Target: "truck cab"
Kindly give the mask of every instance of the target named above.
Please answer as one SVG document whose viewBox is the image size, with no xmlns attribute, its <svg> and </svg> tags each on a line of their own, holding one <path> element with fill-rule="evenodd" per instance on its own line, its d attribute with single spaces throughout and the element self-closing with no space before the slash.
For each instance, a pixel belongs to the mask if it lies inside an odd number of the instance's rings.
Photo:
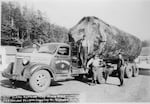
<svg viewBox="0 0 150 104">
<path fill-rule="evenodd" d="M 29 82 L 30 87 L 35 91 L 38 92 L 45 90 L 51 83 L 51 80 L 57 81 L 57 80 L 69 78 L 73 76 L 76 76 L 82 73 L 85 73 L 83 69 L 84 68 L 79 68 L 78 63 L 79 60 L 76 54 L 73 54 L 72 48 L 71 48 L 69 44 L 63 43 L 48 43 L 41 45 L 41 46 L 37 52 L 27 53 L 22 53 L 24 52 L 17 53 L 16 57 L 15 58 L 15 62 L 11 63 L 2 73 L 3 77 L 9 78 L 10 79 L 14 81 L 22 81 Z"/>
</svg>

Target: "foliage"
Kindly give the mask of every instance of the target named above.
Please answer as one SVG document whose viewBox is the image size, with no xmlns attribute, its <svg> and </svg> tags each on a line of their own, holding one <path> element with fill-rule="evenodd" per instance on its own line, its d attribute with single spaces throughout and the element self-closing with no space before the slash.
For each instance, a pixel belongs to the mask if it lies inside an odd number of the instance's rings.
<svg viewBox="0 0 150 104">
<path fill-rule="evenodd" d="M 13 40 L 22 46 L 26 45 L 30 45 L 35 42 L 37 42 L 40 44 L 46 43 L 49 42 L 64 42 L 67 40 L 67 36 L 68 30 L 64 27 L 63 27 L 50 23 L 40 10 L 34 11 L 33 10 L 28 8 L 25 6 L 21 7 L 19 3 L 15 2 L 5 2 L 3 1 L 1 5 L 1 12 L 2 16 L 1 31 L 2 45 L 10 44 L 11 46 L 12 40 Z"/>
</svg>

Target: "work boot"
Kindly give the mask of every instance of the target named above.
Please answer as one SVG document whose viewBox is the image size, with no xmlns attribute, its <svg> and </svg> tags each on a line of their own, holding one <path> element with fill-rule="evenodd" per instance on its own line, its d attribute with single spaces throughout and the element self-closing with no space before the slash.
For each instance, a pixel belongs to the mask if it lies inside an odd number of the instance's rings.
<svg viewBox="0 0 150 104">
<path fill-rule="evenodd" d="M 123 83 L 120 83 L 120 85 L 117 85 L 120 87 L 124 85 Z"/>
<path fill-rule="evenodd" d="M 121 86 L 121 84 L 117 86 L 122 87 L 124 85 L 122 84 Z"/>
</svg>

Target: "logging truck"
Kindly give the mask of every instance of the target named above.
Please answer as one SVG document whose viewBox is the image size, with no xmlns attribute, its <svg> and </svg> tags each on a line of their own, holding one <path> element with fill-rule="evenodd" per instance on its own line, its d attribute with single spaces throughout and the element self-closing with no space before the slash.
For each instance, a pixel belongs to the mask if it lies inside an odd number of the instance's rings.
<svg viewBox="0 0 150 104">
<path fill-rule="evenodd" d="M 91 42 L 89 46 L 87 47 L 90 47 L 87 56 L 88 60 L 91 58 L 94 53 L 101 53 L 101 55 L 103 59 L 107 66 L 104 68 L 107 68 L 111 75 L 114 71 L 115 73 L 117 62 L 116 63 L 117 56 L 117 52 L 124 52 L 123 56 L 126 62 L 124 70 L 125 72 L 125 77 L 129 78 L 133 76 L 138 76 L 138 72 L 139 72 L 138 68 L 134 62 L 134 60 L 139 54 L 141 45 L 140 44 L 140 40 L 133 36 L 129 37 L 124 32 L 122 36 L 120 30 L 112 30 L 108 24 L 106 24 L 95 17 L 84 17 L 75 27 L 71 28 L 69 32 L 69 39 L 68 43 L 48 43 L 41 45 L 38 51 L 33 53 L 18 53 L 16 56 L 15 62 L 11 63 L 2 73 L 2 76 L 8 78 L 12 81 L 14 82 L 20 80 L 18 81 L 23 81 L 28 82 L 33 91 L 40 92 L 46 90 L 51 84 L 52 80 L 57 81 L 61 79 L 65 79 L 73 77 L 75 77 L 75 79 L 80 79 L 84 76 L 85 76 L 90 79 L 91 75 L 90 70 L 86 72 L 82 66 L 78 44 L 78 39 L 79 41 L 82 37 L 80 34 L 81 30 L 85 30 L 84 31 L 88 38 L 87 39 Z M 97 79 L 101 84 L 101 81 L 98 76 Z M 105 27 L 105 30 L 103 30 L 103 27 Z M 102 43 L 100 41 L 106 41 Z M 132 44 L 136 42 L 138 43 L 134 44 Z"/>
</svg>

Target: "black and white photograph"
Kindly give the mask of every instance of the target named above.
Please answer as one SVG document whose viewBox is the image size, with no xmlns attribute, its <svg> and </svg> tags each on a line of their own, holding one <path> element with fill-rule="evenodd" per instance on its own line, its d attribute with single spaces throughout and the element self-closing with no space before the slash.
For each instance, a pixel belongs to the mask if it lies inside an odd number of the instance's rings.
<svg viewBox="0 0 150 104">
<path fill-rule="evenodd" d="M 0 11 L 1 15 L 0 36 L 0 103 L 125 103 L 149 103 L 150 101 L 150 0 L 1 0 L 1 7 Z"/>
</svg>

